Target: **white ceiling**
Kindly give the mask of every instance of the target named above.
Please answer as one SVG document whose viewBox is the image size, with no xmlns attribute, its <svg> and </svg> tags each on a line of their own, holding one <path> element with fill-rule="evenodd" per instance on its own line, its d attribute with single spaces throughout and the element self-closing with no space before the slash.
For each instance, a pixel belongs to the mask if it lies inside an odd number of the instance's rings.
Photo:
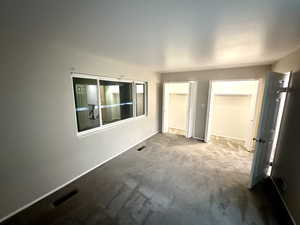
<svg viewBox="0 0 300 225">
<path fill-rule="evenodd" d="M 122 61 L 147 67 L 159 71 L 173 71 L 187 69 L 198 69 L 212 67 L 252 64 L 266 64 L 278 59 L 292 51 L 300 45 L 300 0 L 231 0 L 225 1 L 213 0 L 95 0 L 2 0 L 0 12 L 1 26 L 2 31 L 19 32 L 26 35 L 63 43 L 72 47 L 82 48 L 95 54 Z"/>
</svg>

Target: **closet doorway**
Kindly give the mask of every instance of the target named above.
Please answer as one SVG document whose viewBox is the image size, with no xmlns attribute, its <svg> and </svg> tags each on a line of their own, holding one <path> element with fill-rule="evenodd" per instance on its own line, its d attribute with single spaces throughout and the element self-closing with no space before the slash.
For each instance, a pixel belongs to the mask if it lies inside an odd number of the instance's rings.
<svg viewBox="0 0 300 225">
<path fill-rule="evenodd" d="M 212 81 L 211 83 L 209 104 L 208 111 L 208 125 L 206 137 L 207 141 L 211 140 L 222 141 L 226 141 L 240 146 L 246 150 L 251 152 L 255 146 L 253 144 L 252 138 L 255 137 L 259 120 L 259 112 L 260 108 L 257 102 L 258 96 L 259 80 L 251 80 L 249 81 Z"/>
<path fill-rule="evenodd" d="M 190 115 L 190 96 L 191 84 L 188 82 L 180 82 L 176 83 L 165 83 L 163 87 L 163 93 L 164 91 L 163 98 L 163 121 L 162 125 L 163 129 L 163 133 L 170 133 L 180 135 L 187 137 L 189 136 L 189 120 L 191 119 Z"/>
</svg>

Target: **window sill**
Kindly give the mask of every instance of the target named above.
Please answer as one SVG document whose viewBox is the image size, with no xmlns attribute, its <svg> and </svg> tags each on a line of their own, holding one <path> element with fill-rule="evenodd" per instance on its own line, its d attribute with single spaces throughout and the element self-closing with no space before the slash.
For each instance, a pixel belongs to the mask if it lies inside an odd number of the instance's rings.
<svg viewBox="0 0 300 225">
<path fill-rule="evenodd" d="M 144 115 L 139 116 L 130 118 L 115 122 L 109 124 L 103 125 L 100 127 L 95 128 L 80 132 L 77 132 L 77 136 L 81 138 L 82 137 L 90 136 L 90 135 L 107 130 L 108 130 L 115 127 L 121 125 L 119 124 L 127 123 L 131 121 L 132 121 L 145 118 L 148 116 L 144 114 Z"/>
</svg>

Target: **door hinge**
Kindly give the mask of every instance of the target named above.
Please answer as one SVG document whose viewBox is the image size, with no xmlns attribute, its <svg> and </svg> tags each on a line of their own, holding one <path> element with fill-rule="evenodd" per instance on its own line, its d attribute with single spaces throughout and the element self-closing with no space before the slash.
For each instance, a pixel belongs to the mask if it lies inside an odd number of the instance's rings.
<svg viewBox="0 0 300 225">
<path fill-rule="evenodd" d="M 258 138 L 253 138 L 253 141 L 260 143 L 265 143 L 266 141 L 265 140 L 261 138 L 257 139 Z"/>
<path fill-rule="evenodd" d="M 291 90 L 292 89 L 287 87 L 283 87 L 276 90 L 278 91 L 275 91 L 279 94 L 280 93 L 286 92 L 290 92 Z"/>
</svg>

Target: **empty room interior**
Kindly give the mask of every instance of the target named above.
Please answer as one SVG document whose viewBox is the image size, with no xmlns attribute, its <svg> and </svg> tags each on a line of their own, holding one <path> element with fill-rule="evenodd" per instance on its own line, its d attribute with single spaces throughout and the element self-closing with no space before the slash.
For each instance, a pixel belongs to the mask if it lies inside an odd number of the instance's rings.
<svg viewBox="0 0 300 225">
<path fill-rule="evenodd" d="M 106 0 L 70 1 L 2 0 L 0 4 L 0 68 L 2 80 L 0 84 L 1 111 L 0 188 L 0 224 L 10 225 L 219 225 L 300 225 L 300 167 L 299 160 L 300 88 L 300 0 L 233 1 L 177 0 Z"/>
</svg>

